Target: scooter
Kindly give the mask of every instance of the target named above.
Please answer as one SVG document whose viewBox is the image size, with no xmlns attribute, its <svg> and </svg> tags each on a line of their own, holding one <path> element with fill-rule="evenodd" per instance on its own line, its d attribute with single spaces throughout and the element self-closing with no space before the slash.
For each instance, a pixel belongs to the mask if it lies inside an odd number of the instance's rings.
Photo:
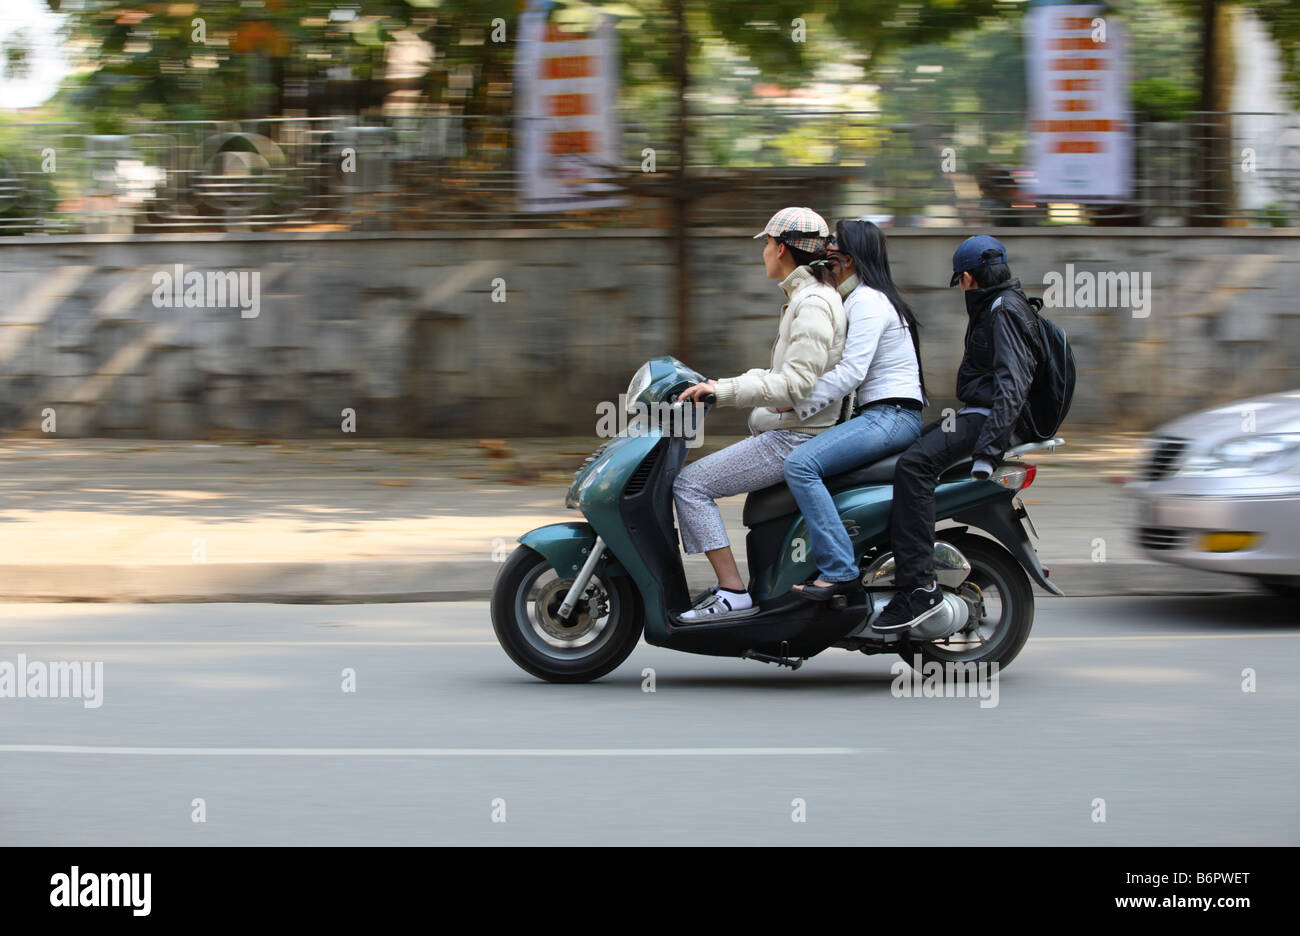
<svg viewBox="0 0 1300 936">
<path fill-rule="evenodd" d="M 934 554 L 936 578 L 943 591 L 943 610 L 903 633 L 875 634 L 870 625 L 893 596 L 894 559 L 887 543 L 895 456 L 825 479 L 860 561 L 862 589 L 814 602 L 790 590 L 818 574 L 808 545 L 810 533 L 786 484 L 749 493 L 743 509 L 750 589 L 760 610 L 750 616 L 693 622 L 679 619 L 692 605 L 674 523 L 673 484 L 700 430 L 707 407 L 676 402 L 677 394 L 705 378 L 670 356 L 645 362 L 632 378 L 625 397 L 628 412 L 637 414 L 624 430 L 598 447 L 577 472 L 564 503 L 582 513 L 587 521 L 552 524 L 528 532 L 500 568 L 492 589 L 491 614 L 496 638 L 513 661 L 530 674 L 555 683 L 588 682 L 612 672 L 632 652 L 642 634 L 650 645 L 699 654 L 742 658 L 794 668 L 831 646 L 870 654 L 899 653 L 910 665 L 918 655 L 925 663 L 1009 665 L 1027 641 L 1035 615 L 1031 579 L 1052 594 L 1062 595 L 1040 562 L 1024 525 L 1038 535 L 1018 494 L 1034 481 L 1037 466 L 1018 460 L 1026 452 L 1062 445 L 1062 438 L 1013 448 L 988 480 L 972 480 L 970 459 L 943 472 L 936 490 L 936 520 L 959 524 L 937 530 Z"/>
</svg>

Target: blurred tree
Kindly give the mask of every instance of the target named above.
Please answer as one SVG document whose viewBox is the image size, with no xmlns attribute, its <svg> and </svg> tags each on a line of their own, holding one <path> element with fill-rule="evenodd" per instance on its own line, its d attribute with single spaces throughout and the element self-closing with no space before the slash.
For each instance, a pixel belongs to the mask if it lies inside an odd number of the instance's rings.
<svg viewBox="0 0 1300 936">
<path fill-rule="evenodd" d="M 1197 90 L 1182 86 L 1170 78 L 1152 77 L 1134 81 L 1130 86 L 1132 104 L 1137 120 L 1145 122 L 1173 122 L 1181 120 L 1197 106 Z"/>
<path fill-rule="evenodd" d="M 0 74 L 6 81 L 18 81 L 27 77 L 31 70 L 31 42 L 26 29 L 20 28 L 12 31 L 0 46 Z"/>
<path fill-rule="evenodd" d="M 394 34 L 426 16 L 439 0 L 267 0 L 254 6 L 237 0 L 175 2 L 111 0 L 45 0 L 53 10 L 66 14 L 65 33 L 90 68 L 74 82 L 76 104 L 88 111 L 166 119 L 247 118 L 283 113 L 287 108 L 308 109 L 307 90 L 331 81 L 349 90 L 347 105 L 355 111 L 380 105 L 384 91 L 384 51 Z M 318 95 L 314 105 L 329 110 L 334 102 Z"/>
<path fill-rule="evenodd" d="M 1231 117 L 1228 112 L 1233 88 L 1234 63 L 1232 35 L 1233 10 L 1237 8 L 1249 9 L 1265 24 L 1282 54 L 1283 72 L 1291 98 L 1300 104 L 1300 5 L 1294 0 L 1178 0 L 1186 16 L 1194 22 L 1197 40 L 1196 71 L 1198 82 L 1195 108 L 1198 113 L 1198 189 L 1201 194 L 1201 208 L 1189 219 L 1190 223 L 1211 226 L 1223 225 L 1231 217 L 1235 203 L 1234 189 Z"/>
<path fill-rule="evenodd" d="M 1232 11 L 1237 8 L 1249 10 L 1267 27 L 1271 37 L 1279 48 L 1287 90 L 1296 104 L 1300 107 L 1300 4 L 1293 0 L 1179 0 L 1180 4 L 1197 24 L 1199 74 L 1201 82 L 1199 110 L 1225 109 L 1232 87 L 1231 69 L 1223 69 L 1219 63 L 1225 59 L 1231 61 L 1231 33 Z"/>
<path fill-rule="evenodd" d="M 69 80 L 73 103 L 103 131 L 118 129 L 125 118 L 200 119 L 370 111 L 380 108 L 395 90 L 415 91 L 417 100 L 471 116 L 470 152 L 478 152 L 474 135 L 494 126 L 499 136 L 511 124 L 514 36 L 523 0 L 78 0 L 45 0 L 65 16 L 68 36 L 88 67 Z M 756 134 L 692 119 L 691 110 L 724 85 L 752 101 L 756 82 L 788 87 L 804 83 L 834 54 L 846 54 L 882 87 L 879 99 L 887 121 L 907 125 L 924 112 L 984 109 L 1014 111 L 1023 103 L 1024 83 L 1017 30 L 1024 4 L 993 0 L 747 0 L 743 3 L 714 3 L 707 0 L 553 0 L 554 19 L 579 25 L 602 13 L 618 17 L 625 104 L 653 130 L 659 165 L 673 175 L 674 226 L 686 226 L 689 203 L 698 192 L 687 177 L 688 142 L 724 161 L 739 153 L 736 140 Z M 1224 111 L 1231 84 L 1225 17 L 1237 6 L 1256 12 L 1282 48 L 1285 71 L 1300 101 L 1300 4 L 1295 0 L 1113 0 L 1133 25 L 1134 100 L 1139 115 L 1169 118 L 1187 109 L 1190 88 L 1201 111 Z M 842 138 L 865 152 L 883 144 L 868 128 L 832 128 L 841 137 L 818 139 L 812 125 L 772 130 L 762 127 L 765 158 L 780 159 L 837 147 Z M 1202 135 L 1203 190 L 1222 200 L 1209 214 L 1221 214 L 1231 199 L 1231 178 L 1224 175 L 1226 132 L 1213 117 Z M 428 44 L 427 61 L 406 78 L 389 80 L 387 65 L 393 43 L 417 38 Z M 16 46 L 2 50 L 5 69 L 24 68 L 23 51 Z M 916 69 L 927 62 L 943 69 L 919 78 Z M 996 105 L 979 91 L 997 87 Z M 1011 144 L 983 133 L 998 150 Z"/>
<path fill-rule="evenodd" d="M 789 82 L 806 77 L 818 61 L 816 51 L 822 44 L 808 42 L 809 33 L 840 37 L 874 57 L 886 50 L 926 41 L 938 41 L 953 33 L 977 27 L 981 18 L 997 15 L 1005 8 L 995 0 L 844 0 L 824 14 L 815 14 L 807 0 L 748 0 L 744 3 L 707 3 L 702 0 L 615 0 L 584 3 L 577 0 L 558 0 L 566 16 L 581 17 L 596 11 L 617 15 L 625 42 L 624 53 L 633 63 L 650 62 L 650 74 L 666 78 L 673 92 L 672 148 L 676 159 L 671 197 L 673 207 L 670 227 L 679 234 L 674 240 L 676 330 L 673 353 L 684 358 L 693 348 L 687 286 L 691 204 L 711 187 L 689 177 L 691 76 L 701 44 L 716 36 L 742 52 L 766 79 Z"/>
</svg>

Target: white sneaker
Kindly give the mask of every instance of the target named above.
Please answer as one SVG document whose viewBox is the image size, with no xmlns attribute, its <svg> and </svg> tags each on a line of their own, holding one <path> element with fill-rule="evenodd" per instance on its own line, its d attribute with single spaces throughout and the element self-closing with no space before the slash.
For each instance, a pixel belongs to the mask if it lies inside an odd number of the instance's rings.
<svg viewBox="0 0 1300 936">
<path fill-rule="evenodd" d="M 748 592 L 733 592 L 719 588 L 716 592 L 698 606 L 681 614 L 678 619 L 685 622 L 694 622 L 745 617 L 758 613 L 759 609 L 754 603 Z"/>
<path fill-rule="evenodd" d="M 711 602 L 722 586 L 716 583 L 707 589 L 697 594 L 691 601 L 691 608 L 696 609 L 707 603 Z"/>
</svg>

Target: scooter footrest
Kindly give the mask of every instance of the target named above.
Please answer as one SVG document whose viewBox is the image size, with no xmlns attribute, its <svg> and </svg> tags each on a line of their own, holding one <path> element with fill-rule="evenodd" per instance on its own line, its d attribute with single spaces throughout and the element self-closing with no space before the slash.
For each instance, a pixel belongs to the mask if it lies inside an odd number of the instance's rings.
<svg viewBox="0 0 1300 936">
<path fill-rule="evenodd" d="M 743 658 L 756 660 L 760 662 L 769 663 L 773 663 L 779 666 L 787 666 L 793 671 L 801 667 L 805 658 L 791 658 L 761 653 L 751 650 L 747 650 L 742 655 Z"/>
</svg>

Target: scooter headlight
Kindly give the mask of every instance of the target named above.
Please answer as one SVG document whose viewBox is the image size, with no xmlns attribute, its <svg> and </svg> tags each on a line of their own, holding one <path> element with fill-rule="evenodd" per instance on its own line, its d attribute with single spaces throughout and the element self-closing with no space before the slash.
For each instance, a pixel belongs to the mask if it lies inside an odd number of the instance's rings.
<svg viewBox="0 0 1300 936">
<path fill-rule="evenodd" d="M 636 371 L 629 384 L 625 396 L 625 402 L 626 410 L 629 415 L 634 414 L 637 403 L 640 397 L 650 386 L 652 382 L 652 377 L 650 363 L 646 362 Z"/>
<path fill-rule="evenodd" d="M 592 485 L 608 466 L 609 462 L 604 461 L 593 468 L 577 486 L 575 493 L 580 496 L 586 489 Z"/>
<path fill-rule="evenodd" d="M 1187 477 L 1236 477 L 1248 475 L 1266 475 L 1288 468 L 1300 460 L 1300 433 L 1282 433 L 1238 436 L 1219 444 L 1204 454 L 1189 457 L 1178 474 Z"/>
</svg>

